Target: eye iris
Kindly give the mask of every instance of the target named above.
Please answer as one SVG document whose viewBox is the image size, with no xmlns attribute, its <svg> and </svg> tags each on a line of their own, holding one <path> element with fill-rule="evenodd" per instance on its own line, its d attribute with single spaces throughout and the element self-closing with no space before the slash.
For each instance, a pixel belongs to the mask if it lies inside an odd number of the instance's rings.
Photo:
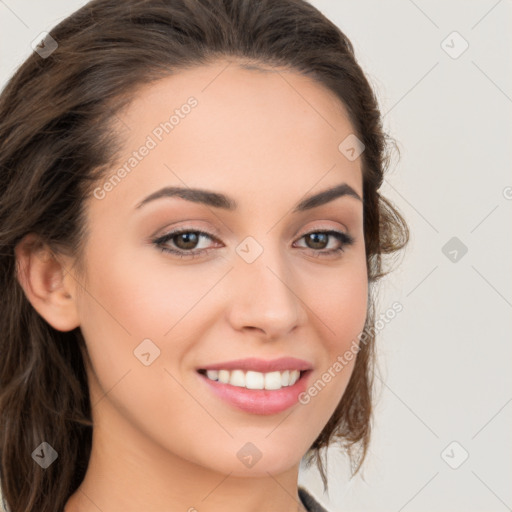
<svg viewBox="0 0 512 512">
<path fill-rule="evenodd" d="M 313 240 L 313 247 L 311 248 L 320 249 L 325 248 L 321 245 L 325 245 L 327 242 L 328 234 L 324 233 L 312 233 L 314 234 L 309 234 L 306 239 Z M 320 243 L 321 247 L 320 247 L 314 245 L 318 243 Z M 320 241 L 317 240 L 320 239 Z"/>
<path fill-rule="evenodd" d="M 177 246 L 182 249 L 193 249 L 198 242 L 198 238 L 199 238 L 197 234 L 193 232 L 185 232 L 187 233 L 182 233 L 175 236 L 178 242 L 183 240 L 185 241 L 185 245 L 179 244 L 181 243 L 176 243 Z"/>
</svg>

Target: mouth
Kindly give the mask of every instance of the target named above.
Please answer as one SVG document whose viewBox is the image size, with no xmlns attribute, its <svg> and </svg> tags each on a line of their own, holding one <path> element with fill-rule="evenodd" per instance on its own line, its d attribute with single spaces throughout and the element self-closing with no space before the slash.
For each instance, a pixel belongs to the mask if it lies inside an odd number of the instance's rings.
<svg viewBox="0 0 512 512">
<path fill-rule="evenodd" d="M 248 370 L 236 369 L 229 370 L 227 369 L 212 370 L 200 369 L 196 371 L 211 381 L 251 390 L 280 390 L 280 389 L 293 386 L 307 374 L 312 370 L 302 370 L 292 369 L 281 371 L 261 372 Z"/>
<path fill-rule="evenodd" d="M 228 369 L 219 365 L 215 368 L 202 368 L 195 370 L 204 387 L 204 393 L 236 410 L 251 414 L 264 415 L 278 414 L 298 404 L 300 396 L 307 388 L 313 369 L 309 368 L 300 370 L 296 368 L 284 369 L 261 372 L 244 368 L 233 367 Z"/>
</svg>

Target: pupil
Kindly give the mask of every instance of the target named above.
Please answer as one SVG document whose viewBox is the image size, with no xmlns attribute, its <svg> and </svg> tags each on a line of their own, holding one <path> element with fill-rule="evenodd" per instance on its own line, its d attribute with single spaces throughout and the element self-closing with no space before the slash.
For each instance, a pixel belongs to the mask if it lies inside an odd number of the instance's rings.
<svg viewBox="0 0 512 512">
<path fill-rule="evenodd" d="M 176 244 L 179 246 L 184 249 L 189 249 L 194 247 L 197 242 L 197 234 L 193 233 L 185 233 L 178 235 L 178 241 L 184 240 L 185 246 L 180 245 L 182 244 Z"/>
<path fill-rule="evenodd" d="M 327 234 L 323 233 L 317 233 L 309 235 L 310 240 L 311 239 L 313 239 L 313 244 L 318 243 L 320 243 L 320 245 L 325 244 L 327 236 Z M 313 248 L 323 248 L 317 246 Z M 320 238 L 320 241 L 318 241 L 318 238 Z"/>
</svg>

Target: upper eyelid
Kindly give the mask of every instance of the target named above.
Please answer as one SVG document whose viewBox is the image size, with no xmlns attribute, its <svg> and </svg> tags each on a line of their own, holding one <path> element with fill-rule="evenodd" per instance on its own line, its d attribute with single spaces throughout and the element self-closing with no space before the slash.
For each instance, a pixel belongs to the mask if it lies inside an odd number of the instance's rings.
<svg viewBox="0 0 512 512">
<path fill-rule="evenodd" d="M 208 228 L 203 228 L 195 226 L 184 226 L 182 227 L 172 228 L 160 235 L 153 236 L 152 238 L 161 238 L 166 236 L 170 234 L 179 234 L 185 232 L 198 232 L 202 234 L 207 236 L 220 238 L 222 236 L 220 231 L 214 229 Z M 303 234 L 299 235 L 302 236 L 315 232 L 324 231 L 338 231 L 349 235 L 349 230 L 345 228 L 340 228 L 329 226 L 319 226 L 298 232 Z"/>
</svg>

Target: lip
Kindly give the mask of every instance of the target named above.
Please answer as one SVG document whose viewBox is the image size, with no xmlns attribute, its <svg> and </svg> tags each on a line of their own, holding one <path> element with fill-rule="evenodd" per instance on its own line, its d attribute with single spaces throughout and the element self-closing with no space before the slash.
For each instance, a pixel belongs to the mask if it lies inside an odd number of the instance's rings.
<svg viewBox="0 0 512 512">
<path fill-rule="evenodd" d="M 312 365 L 308 362 L 304 360 L 292 357 L 284 357 L 272 360 L 267 360 L 256 358 L 250 358 L 234 360 L 212 364 L 198 368 L 196 369 L 211 370 L 229 370 L 240 369 L 246 371 L 255 371 L 265 373 L 276 371 L 295 370 L 304 371 L 312 369 Z"/>
<path fill-rule="evenodd" d="M 197 372 L 198 376 L 210 392 L 223 401 L 236 409 L 252 414 L 265 415 L 277 414 L 286 410 L 297 404 L 299 396 L 306 390 L 312 373 L 311 369 L 301 372 L 300 378 L 291 386 L 287 386 L 277 390 L 258 390 L 235 386 L 211 380 L 204 374 Z"/>
</svg>

